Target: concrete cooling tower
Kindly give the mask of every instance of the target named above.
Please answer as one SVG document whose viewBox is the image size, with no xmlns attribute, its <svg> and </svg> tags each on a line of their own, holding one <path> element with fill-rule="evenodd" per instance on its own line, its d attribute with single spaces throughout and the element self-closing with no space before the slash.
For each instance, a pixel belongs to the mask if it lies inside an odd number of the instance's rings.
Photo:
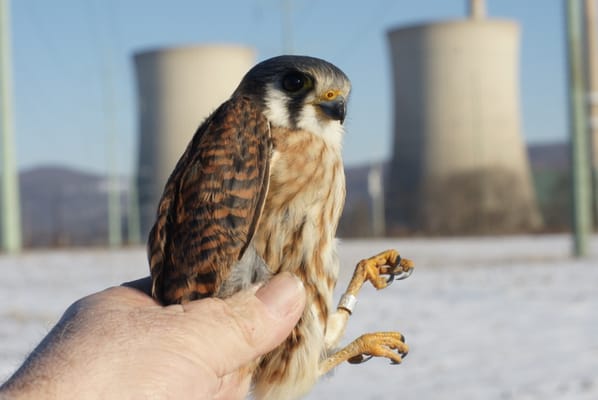
<svg viewBox="0 0 598 400">
<path fill-rule="evenodd" d="M 403 228 L 431 233 L 497 233 L 537 229 L 541 222 L 535 198 L 525 146 L 521 136 L 518 85 L 518 55 L 519 27 L 512 21 L 473 18 L 467 20 L 426 24 L 395 29 L 388 32 L 394 77 L 394 146 L 389 179 L 386 184 L 387 216 L 395 230 Z"/>
<path fill-rule="evenodd" d="M 197 128 L 205 118 L 230 96 L 244 75 L 253 66 L 255 59 L 255 51 L 249 48 L 232 46 L 200 46 L 196 47 L 170 48 L 138 53 L 133 56 L 137 75 L 140 130 L 137 179 L 139 198 L 140 226 L 142 238 L 146 238 L 155 219 L 157 205 L 165 183 L 175 165 Z"/>
</svg>

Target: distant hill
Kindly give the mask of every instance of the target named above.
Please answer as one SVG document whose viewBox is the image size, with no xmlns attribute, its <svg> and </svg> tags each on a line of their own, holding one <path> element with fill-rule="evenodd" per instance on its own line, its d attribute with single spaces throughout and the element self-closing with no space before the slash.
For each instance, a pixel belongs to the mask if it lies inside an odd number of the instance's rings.
<svg viewBox="0 0 598 400">
<path fill-rule="evenodd" d="M 21 204 L 24 244 L 28 246 L 106 245 L 107 241 L 107 217 L 108 213 L 107 178 L 101 175 L 61 166 L 43 166 L 25 170 L 20 173 Z M 370 214 L 370 201 L 368 191 L 368 174 L 372 164 L 346 167 L 347 189 L 347 201 L 339 232 L 342 236 L 365 236 L 369 235 Z M 527 149 L 533 171 L 564 171 L 568 169 L 568 145 L 563 143 L 532 145 Z M 128 180 L 124 177 L 120 179 L 122 221 L 125 228 L 129 192 Z M 382 165 L 384 175 L 388 167 L 385 161 Z"/>
<path fill-rule="evenodd" d="M 108 207 L 107 182 L 106 178 L 100 175 L 59 166 L 44 166 L 25 170 L 20 173 L 21 204 L 23 239 L 26 246 L 89 245 L 104 245 L 107 240 L 107 223 Z M 127 202 L 126 180 L 121 179 L 121 209 L 125 210 Z"/>
<path fill-rule="evenodd" d="M 532 170 L 537 171 L 544 170 L 565 171 L 569 169 L 570 151 L 568 143 L 548 143 L 546 144 L 539 144 L 529 145 L 527 149 Z"/>
</svg>

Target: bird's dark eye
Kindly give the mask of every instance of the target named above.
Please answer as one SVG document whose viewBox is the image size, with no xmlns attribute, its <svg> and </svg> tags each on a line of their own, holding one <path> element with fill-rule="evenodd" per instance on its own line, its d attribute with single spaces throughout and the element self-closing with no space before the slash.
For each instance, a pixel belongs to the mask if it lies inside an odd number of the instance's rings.
<svg viewBox="0 0 598 400">
<path fill-rule="evenodd" d="M 300 91 L 300 90 L 310 86 L 311 82 L 310 78 L 304 74 L 297 72 L 293 72 L 284 76 L 282 83 L 283 88 L 287 91 L 292 93 Z"/>
</svg>

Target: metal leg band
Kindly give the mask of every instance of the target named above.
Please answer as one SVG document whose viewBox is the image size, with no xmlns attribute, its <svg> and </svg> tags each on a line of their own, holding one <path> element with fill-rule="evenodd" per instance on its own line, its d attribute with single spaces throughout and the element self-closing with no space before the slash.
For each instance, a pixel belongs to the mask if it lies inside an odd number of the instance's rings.
<svg viewBox="0 0 598 400">
<path fill-rule="evenodd" d="M 339 302 L 338 307 L 339 309 L 343 309 L 349 312 L 349 314 L 352 314 L 354 308 L 357 302 L 357 298 L 354 295 L 345 293 L 346 294 L 343 294 Z"/>
</svg>

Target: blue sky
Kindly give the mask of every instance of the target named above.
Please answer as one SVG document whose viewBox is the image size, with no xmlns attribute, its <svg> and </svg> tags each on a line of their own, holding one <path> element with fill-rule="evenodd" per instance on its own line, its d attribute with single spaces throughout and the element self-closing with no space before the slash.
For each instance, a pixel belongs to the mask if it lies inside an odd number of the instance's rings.
<svg viewBox="0 0 598 400">
<path fill-rule="evenodd" d="M 208 43 L 234 43 L 255 47 L 259 60 L 284 53 L 282 0 L 172 0 L 11 0 L 16 143 L 19 168 L 26 168 L 47 164 L 59 164 L 97 172 L 107 171 L 111 162 L 121 173 L 130 174 L 134 169 L 137 140 L 137 122 L 134 73 L 131 57 L 135 51 L 156 47 Z M 466 10 L 466 0 L 380 0 L 360 1 L 338 0 L 292 0 L 292 41 L 294 53 L 321 57 L 333 62 L 346 72 L 353 84 L 344 150 L 345 164 L 351 165 L 387 158 L 390 153 L 392 125 L 392 103 L 390 64 L 386 34 L 388 29 L 409 24 L 464 17 Z M 567 113 L 563 2 L 556 0 L 487 0 L 488 15 L 493 18 L 506 18 L 518 21 L 521 27 L 521 93 L 524 137 L 527 142 L 565 141 L 567 132 Z M 115 129 L 118 139 L 114 159 L 107 156 L 107 131 Z"/>
</svg>

